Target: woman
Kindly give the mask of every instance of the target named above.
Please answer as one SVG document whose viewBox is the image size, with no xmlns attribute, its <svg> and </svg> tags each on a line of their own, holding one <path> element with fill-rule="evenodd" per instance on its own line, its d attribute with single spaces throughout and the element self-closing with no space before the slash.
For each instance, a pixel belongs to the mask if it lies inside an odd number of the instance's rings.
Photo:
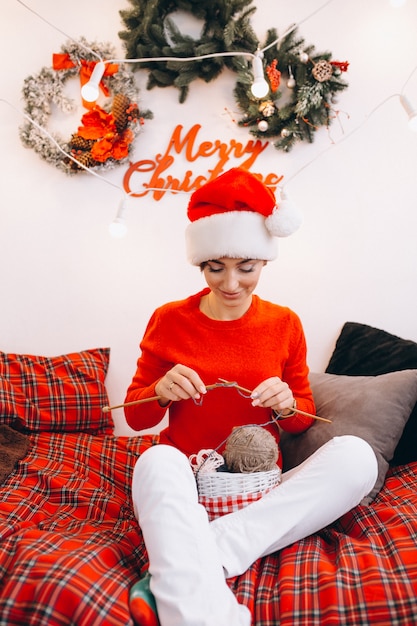
<svg viewBox="0 0 417 626">
<path fill-rule="evenodd" d="M 359 438 L 349 436 L 332 439 L 300 466 L 284 474 L 282 484 L 253 504 L 209 523 L 205 509 L 198 504 L 196 484 L 187 456 L 206 448 L 218 449 L 236 425 L 265 424 L 279 442 L 279 426 L 292 433 L 304 432 L 314 420 L 293 411 L 314 412 L 314 404 L 308 380 L 305 339 L 299 318 L 289 309 L 264 301 L 254 294 L 264 264 L 276 257 L 276 238 L 292 231 L 291 217 L 276 205 L 274 194 L 249 172 L 234 168 L 194 192 L 188 206 L 189 225 L 185 234 L 189 261 L 201 268 L 208 288 L 182 301 L 169 303 L 155 311 L 143 337 L 137 369 L 127 393 L 126 403 L 157 395 L 160 400 L 126 407 L 127 422 L 137 431 L 158 424 L 169 409 L 169 426 L 161 433 L 160 444 L 143 453 L 135 467 L 132 489 L 134 507 L 149 556 L 150 583 L 161 626 L 247 626 L 252 622 L 248 609 L 237 602 L 224 579 L 243 573 L 257 558 L 274 552 L 326 526 L 360 502 L 373 487 L 377 473 L 376 457 L 368 444 Z M 133 587 L 130 606 L 137 624 L 158 624 L 152 596 L 148 576 Z M 221 378 L 253 391 L 249 399 L 238 394 L 232 386 L 210 388 Z"/>
</svg>

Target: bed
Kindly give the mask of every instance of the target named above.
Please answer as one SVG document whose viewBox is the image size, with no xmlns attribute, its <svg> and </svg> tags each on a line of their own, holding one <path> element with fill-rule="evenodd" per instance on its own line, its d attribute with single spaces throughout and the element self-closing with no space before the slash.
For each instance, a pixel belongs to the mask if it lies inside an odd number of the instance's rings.
<svg viewBox="0 0 417 626">
<path fill-rule="evenodd" d="M 109 349 L 101 348 L 53 357 L 0 353 L 0 405 L 2 417 L 0 435 L 0 625 L 133 625 L 128 608 L 128 589 L 147 568 L 147 553 L 130 502 L 130 482 L 135 461 L 148 447 L 157 443 L 158 436 L 114 437 L 110 413 L 103 413 L 102 407 L 108 404 L 105 381 L 110 355 Z M 335 432 L 358 432 L 367 437 L 378 455 L 379 483 L 369 498 L 327 528 L 255 563 L 244 575 L 227 580 L 237 597 L 251 609 L 254 626 L 397 625 L 417 623 L 417 344 L 366 325 L 348 322 L 342 328 L 326 372 L 311 374 L 318 412 L 333 418 L 334 425 L 315 424 L 302 438 L 307 454 Z M 287 468 L 299 462 L 300 439 L 283 436 L 282 453 Z"/>
</svg>

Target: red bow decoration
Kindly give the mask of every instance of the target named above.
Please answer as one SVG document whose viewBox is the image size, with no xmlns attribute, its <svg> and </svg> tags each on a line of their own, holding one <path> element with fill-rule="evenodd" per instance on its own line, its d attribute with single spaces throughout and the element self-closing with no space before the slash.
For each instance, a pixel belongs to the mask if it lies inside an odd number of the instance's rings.
<svg viewBox="0 0 417 626">
<path fill-rule="evenodd" d="M 53 70 L 61 70 L 70 69 L 76 67 L 76 63 L 74 63 L 68 53 L 53 53 Z M 96 61 L 87 61 L 81 58 L 80 63 L 80 79 L 81 87 L 86 84 L 89 80 L 96 64 Z M 105 65 L 105 69 L 103 77 L 114 75 L 118 70 L 118 64 L 110 63 Z M 109 90 L 104 82 L 100 81 L 100 87 L 104 95 L 107 97 L 109 96 Z M 88 102 L 83 100 L 83 106 L 88 109 L 94 108 L 96 102 Z"/>
<path fill-rule="evenodd" d="M 348 71 L 349 63 L 348 61 L 341 62 L 339 61 L 331 61 L 331 65 L 339 68 L 340 70 L 340 71 L 344 72 Z"/>
</svg>

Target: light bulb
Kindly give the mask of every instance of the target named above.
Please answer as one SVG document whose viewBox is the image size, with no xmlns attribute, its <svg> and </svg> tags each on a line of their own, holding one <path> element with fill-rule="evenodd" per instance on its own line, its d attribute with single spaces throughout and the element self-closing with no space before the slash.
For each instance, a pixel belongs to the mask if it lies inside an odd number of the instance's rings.
<svg viewBox="0 0 417 626">
<path fill-rule="evenodd" d="M 99 85 L 104 73 L 105 69 L 105 64 L 102 60 L 96 63 L 92 73 L 89 80 L 81 89 L 81 95 L 84 100 L 88 102 L 95 102 L 99 95 Z"/>
<path fill-rule="evenodd" d="M 259 51 L 257 51 L 254 57 L 252 62 L 252 66 L 254 77 L 254 81 L 251 87 L 251 91 L 254 96 L 259 99 L 264 97 L 268 94 L 269 90 L 269 86 L 266 80 L 265 80 L 262 62 L 263 54 Z"/>
<path fill-rule="evenodd" d="M 400 101 L 409 118 L 408 125 L 410 130 L 417 133 L 417 108 L 412 105 L 406 96 L 400 94 Z"/>
<path fill-rule="evenodd" d="M 417 132 L 417 114 L 410 118 L 408 123 L 409 129 L 413 132 Z"/>
<path fill-rule="evenodd" d="M 124 238 L 126 235 L 128 230 L 125 222 L 124 219 L 119 218 L 115 218 L 115 219 L 109 226 L 109 234 L 114 238 Z"/>
<path fill-rule="evenodd" d="M 115 218 L 112 223 L 109 224 L 109 231 L 110 235 L 114 238 L 121 238 L 125 237 L 128 231 L 125 219 L 126 205 L 126 201 L 124 198 L 120 204 L 120 205 Z"/>
<path fill-rule="evenodd" d="M 410 130 L 414 132 L 417 132 L 417 112 L 414 116 L 409 118 L 409 120 L 408 125 Z"/>
</svg>

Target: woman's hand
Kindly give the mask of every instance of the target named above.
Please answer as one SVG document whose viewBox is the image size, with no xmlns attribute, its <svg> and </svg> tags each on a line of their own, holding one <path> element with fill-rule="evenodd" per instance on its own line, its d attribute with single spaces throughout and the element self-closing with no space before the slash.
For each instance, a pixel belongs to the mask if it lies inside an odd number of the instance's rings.
<svg viewBox="0 0 417 626">
<path fill-rule="evenodd" d="M 286 382 L 282 381 L 279 377 L 275 376 L 265 380 L 254 389 L 251 395 L 253 406 L 268 407 L 277 412 L 281 412 L 282 416 L 291 415 L 295 404 L 295 400 L 291 390 Z"/>
<path fill-rule="evenodd" d="M 159 402 L 161 406 L 166 406 L 169 402 L 192 398 L 196 400 L 200 399 L 201 395 L 207 392 L 205 385 L 197 373 L 193 369 L 181 364 L 176 364 L 173 368 L 168 371 L 158 382 L 155 387 L 155 392 L 160 398 Z"/>
</svg>

